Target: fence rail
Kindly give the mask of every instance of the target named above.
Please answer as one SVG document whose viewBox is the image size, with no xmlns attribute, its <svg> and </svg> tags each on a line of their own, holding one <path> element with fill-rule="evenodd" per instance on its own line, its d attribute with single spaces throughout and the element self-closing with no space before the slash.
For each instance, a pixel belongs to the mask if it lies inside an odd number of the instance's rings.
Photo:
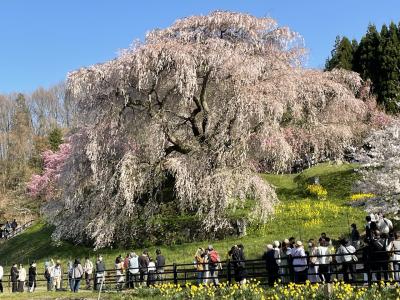
<svg viewBox="0 0 400 300">
<path fill-rule="evenodd" d="M 288 257 L 279 259 L 278 270 L 273 271 L 271 266 L 263 259 L 240 261 L 227 260 L 220 263 L 220 267 L 209 264 L 203 264 L 205 270 L 198 271 L 193 264 L 171 264 L 154 271 L 141 268 L 130 268 L 119 274 L 115 269 L 109 269 L 102 272 L 94 271 L 89 281 L 92 288 L 97 289 L 99 284 L 103 281 L 103 290 L 120 290 L 145 285 L 152 285 L 158 283 L 170 283 L 184 285 L 188 283 L 226 282 L 230 284 L 234 282 L 240 265 L 244 267 L 247 279 L 255 279 L 265 286 L 278 279 L 284 284 L 291 282 L 302 282 L 307 278 L 312 282 L 329 282 L 335 279 L 344 280 L 355 285 L 368 285 L 381 280 L 387 281 L 400 282 L 400 260 L 394 260 L 392 254 L 399 255 L 394 251 L 387 251 L 375 252 L 369 251 L 364 248 L 355 253 L 356 259 L 352 256 L 350 261 L 337 262 L 349 258 L 350 254 L 340 254 L 318 255 L 303 257 Z M 36 285 L 42 288 L 53 285 L 52 281 L 45 279 L 43 272 L 36 275 Z M 67 272 L 62 272 L 61 289 L 69 289 L 72 280 Z M 311 264 L 312 258 L 320 258 L 323 257 L 327 258 L 331 261 L 326 264 Z M 11 276 L 6 274 L 2 283 L 12 286 Z M 306 263 L 299 264 L 294 262 L 295 259 L 306 259 Z M 85 278 L 80 279 L 81 288 L 85 285 Z M 304 267 L 304 271 L 298 271 Z"/>
<path fill-rule="evenodd" d="M 26 223 L 18 227 L 14 230 L 9 232 L 2 237 L 3 239 L 7 240 L 12 238 L 23 232 L 28 228 L 32 226 L 35 220 L 31 220 Z"/>
</svg>

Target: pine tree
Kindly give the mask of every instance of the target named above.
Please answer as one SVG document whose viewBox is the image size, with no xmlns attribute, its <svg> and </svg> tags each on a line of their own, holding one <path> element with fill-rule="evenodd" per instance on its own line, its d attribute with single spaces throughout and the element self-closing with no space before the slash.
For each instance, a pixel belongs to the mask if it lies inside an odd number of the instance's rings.
<svg viewBox="0 0 400 300">
<path fill-rule="evenodd" d="M 60 128 L 57 127 L 52 130 L 51 131 L 48 136 L 48 140 L 50 147 L 50 149 L 54 152 L 59 150 L 59 146 L 63 143 L 63 136 L 62 132 Z"/>
<path fill-rule="evenodd" d="M 352 70 L 353 66 L 353 62 L 354 46 L 347 37 L 340 38 L 338 35 L 336 38 L 334 47 L 331 53 L 331 58 L 327 60 L 325 67 L 326 70 L 331 70 L 335 68 L 340 68 L 348 70 Z"/>
<path fill-rule="evenodd" d="M 378 83 L 379 71 L 379 67 L 378 50 L 380 43 L 380 35 L 376 28 L 374 24 L 370 24 L 367 31 L 366 35 L 362 38 L 358 47 L 355 53 L 353 63 L 353 70 L 359 73 L 364 80 L 370 79 L 376 86 Z"/>
<path fill-rule="evenodd" d="M 381 31 L 381 41 L 379 49 L 379 60 L 380 70 L 379 83 L 377 92 L 379 101 L 384 104 L 388 111 L 395 113 L 399 111 L 400 99 L 400 48 L 400 44 L 398 36 L 398 27 L 392 22 L 388 29 L 385 24 Z"/>
</svg>

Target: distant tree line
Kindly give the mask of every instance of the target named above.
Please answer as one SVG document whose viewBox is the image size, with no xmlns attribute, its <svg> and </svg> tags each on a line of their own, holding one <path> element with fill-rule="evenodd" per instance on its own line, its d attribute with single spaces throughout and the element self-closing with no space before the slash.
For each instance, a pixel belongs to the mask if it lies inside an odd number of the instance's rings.
<svg viewBox="0 0 400 300">
<path fill-rule="evenodd" d="M 379 33 L 374 24 L 369 25 L 366 33 L 359 43 L 354 39 L 351 41 L 346 37 L 336 37 L 335 44 L 330 56 L 327 60 L 325 66 L 325 70 L 331 70 L 335 68 L 341 68 L 358 72 L 364 80 L 371 80 L 373 84 L 373 91 L 376 96 L 379 103 L 383 105 L 388 112 L 397 113 L 400 111 L 400 23 L 397 27 L 393 22 L 388 26 L 384 24 Z"/>
<path fill-rule="evenodd" d="M 47 149 L 56 151 L 58 147 L 63 141 L 63 135 L 67 129 L 74 127 L 76 109 L 73 103 L 66 100 L 65 93 L 65 83 L 60 83 L 47 89 L 41 87 L 29 94 L 16 93 L 8 94 L 0 94 L 0 177 L 1 193 L 4 194 L 8 191 L 16 191 L 24 189 L 25 183 L 33 173 L 40 173 L 43 167 L 42 152 Z"/>
</svg>

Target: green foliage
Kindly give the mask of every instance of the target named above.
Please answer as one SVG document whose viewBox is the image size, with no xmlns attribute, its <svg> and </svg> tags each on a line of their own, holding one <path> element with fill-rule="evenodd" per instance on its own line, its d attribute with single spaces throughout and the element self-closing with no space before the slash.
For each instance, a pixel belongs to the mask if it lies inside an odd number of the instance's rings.
<svg viewBox="0 0 400 300">
<path fill-rule="evenodd" d="M 379 70 L 379 61 L 378 50 L 380 42 L 380 35 L 375 26 L 371 24 L 368 27 L 367 32 L 365 36 L 363 36 L 357 49 L 354 56 L 354 66 L 353 70 L 359 73 L 364 80 L 369 79 L 376 84 L 378 82 Z"/>
<path fill-rule="evenodd" d="M 326 70 L 330 70 L 334 68 L 342 68 L 358 72 L 364 80 L 370 79 L 373 84 L 373 91 L 377 96 L 379 103 L 383 104 L 387 111 L 393 113 L 398 113 L 400 108 L 400 29 L 393 21 L 389 26 L 383 25 L 379 33 L 373 24 L 369 24 L 366 34 L 362 38 L 359 44 L 354 39 L 351 43 L 346 37 L 341 38 L 337 37 L 335 43 L 331 58 L 326 61 Z"/>
<path fill-rule="evenodd" d="M 62 132 L 60 128 L 56 127 L 57 128 L 52 129 L 48 135 L 48 140 L 50 147 L 50 149 L 54 152 L 59 150 L 59 146 L 63 143 L 63 136 Z"/>
<path fill-rule="evenodd" d="M 331 53 L 331 58 L 326 61 L 325 69 L 329 71 L 335 68 L 340 68 L 348 70 L 353 70 L 353 57 L 355 50 L 356 45 L 356 41 L 351 42 L 347 37 L 341 37 L 337 36 L 336 38 L 334 47 Z"/>
<path fill-rule="evenodd" d="M 399 111 L 398 105 L 400 100 L 400 44 L 396 25 L 392 22 L 389 27 L 383 26 L 381 32 L 381 42 L 379 48 L 379 62 L 380 70 L 378 80 L 379 83 L 377 93 L 378 93 L 378 97 L 382 103 L 384 103 L 388 111 L 395 113 Z"/>
</svg>

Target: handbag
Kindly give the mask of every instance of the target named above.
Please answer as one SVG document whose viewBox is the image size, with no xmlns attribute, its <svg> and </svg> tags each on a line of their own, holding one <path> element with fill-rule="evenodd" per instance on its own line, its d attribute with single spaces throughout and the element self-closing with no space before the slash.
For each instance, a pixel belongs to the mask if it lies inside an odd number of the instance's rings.
<svg viewBox="0 0 400 300">
<path fill-rule="evenodd" d="M 352 261 L 354 262 L 358 262 L 358 257 L 354 254 L 352 254 L 351 257 L 352 257 Z M 346 246 L 345 248 L 350 255 L 350 252 Z"/>
</svg>

